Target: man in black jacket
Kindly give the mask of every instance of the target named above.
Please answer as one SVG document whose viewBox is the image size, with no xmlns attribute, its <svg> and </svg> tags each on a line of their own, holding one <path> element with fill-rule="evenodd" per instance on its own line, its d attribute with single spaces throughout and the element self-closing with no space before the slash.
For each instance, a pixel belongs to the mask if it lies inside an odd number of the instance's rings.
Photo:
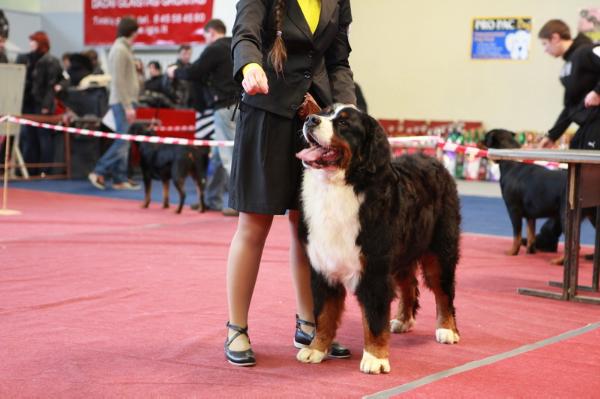
<svg viewBox="0 0 600 399">
<path fill-rule="evenodd" d="M 538 35 L 545 50 L 548 54 L 556 58 L 562 57 L 565 62 L 560 74 L 560 80 L 565 89 L 564 96 L 564 107 L 554 125 L 540 143 L 540 148 L 552 147 L 565 131 L 574 122 L 580 126 L 570 143 L 570 149 L 600 149 L 600 46 L 595 46 L 587 36 L 580 34 L 572 39 L 568 25 L 560 20 L 550 20 L 541 29 Z M 536 239 L 536 248 L 543 250 L 556 251 L 558 240 L 562 232 L 560 221 L 556 219 L 549 219 L 542 227 Z"/>
<path fill-rule="evenodd" d="M 188 69 L 182 69 L 175 66 L 169 67 L 168 73 L 169 77 L 202 83 L 205 88 L 205 96 L 208 106 L 214 108 L 214 118 L 215 140 L 233 140 L 235 135 L 235 123 L 232 119 L 236 103 L 240 93 L 240 86 L 232 77 L 233 64 L 230 53 L 231 45 L 231 37 L 226 37 L 226 26 L 221 20 L 213 19 L 206 23 L 204 30 L 207 46 L 197 60 Z M 228 181 L 218 181 L 211 179 L 207 185 L 207 197 L 213 196 L 217 199 L 211 204 L 209 197 L 208 206 L 221 205 L 214 202 L 222 202 L 223 193 Z M 226 171 L 228 178 L 231 171 L 232 147 L 213 147 L 213 158 L 220 157 L 222 164 Z M 224 215 L 237 215 L 237 212 L 230 209 L 223 209 Z M 219 176 L 218 172 L 212 176 Z"/>
<path fill-rule="evenodd" d="M 544 25 L 538 35 L 547 53 L 556 58 L 561 57 L 565 60 L 560 76 L 560 80 L 565 89 L 564 98 L 564 107 L 556 122 L 539 146 L 546 147 L 551 147 L 560 137 L 573 121 L 578 124 L 579 128 L 570 144 L 570 148 L 585 149 L 600 149 L 600 95 L 600 46 L 595 46 L 587 36 L 580 34 L 572 40 L 569 28 L 562 20 L 551 20 Z"/>
</svg>

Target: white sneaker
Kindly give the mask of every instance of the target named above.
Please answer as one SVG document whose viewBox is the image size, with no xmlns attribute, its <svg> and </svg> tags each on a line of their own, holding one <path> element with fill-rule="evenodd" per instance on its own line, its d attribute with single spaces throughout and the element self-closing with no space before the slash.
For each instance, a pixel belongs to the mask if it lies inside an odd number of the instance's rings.
<svg viewBox="0 0 600 399">
<path fill-rule="evenodd" d="M 89 173 L 88 178 L 92 185 L 101 190 L 103 190 L 105 189 L 105 185 L 103 181 L 100 178 L 100 176 L 92 172 L 93 173 Z"/>
<path fill-rule="evenodd" d="M 117 183 L 113 183 L 112 188 L 116 190 L 139 190 L 141 187 L 141 185 L 128 181 L 124 181 L 126 182 Z"/>
</svg>

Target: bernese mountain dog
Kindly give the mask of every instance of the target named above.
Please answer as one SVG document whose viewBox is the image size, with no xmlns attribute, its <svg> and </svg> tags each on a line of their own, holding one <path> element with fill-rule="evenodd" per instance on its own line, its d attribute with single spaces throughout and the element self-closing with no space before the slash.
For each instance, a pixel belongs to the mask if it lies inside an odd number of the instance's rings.
<svg viewBox="0 0 600 399">
<path fill-rule="evenodd" d="M 454 180 L 441 163 L 433 158 L 418 154 L 405 156 L 392 160 L 389 142 L 383 129 L 376 120 L 353 106 L 337 105 L 330 111 L 308 116 L 303 127 L 303 135 L 309 146 L 297 154 L 305 166 L 302 185 L 300 236 L 312 267 L 312 286 L 317 324 L 315 337 L 310 346 L 299 351 L 296 359 L 306 363 L 319 363 L 325 358 L 340 323 L 347 290 L 356 295 L 361 308 L 364 338 L 364 349 L 360 367 L 361 372 L 375 374 L 390 372 L 389 347 L 390 332 L 398 333 L 410 331 L 415 323 L 419 292 L 416 272 L 420 264 L 425 283 L 435 294 L 437 316 L 435 337 L 439 343 L 453 344 L 459 341 L 454 309 L 455 271 L 459 256 L 460 218 L 458 194 Z M 395 318 L 390 321 L 390 306 L 396 295 L 400 298 Z"/>
</svg>

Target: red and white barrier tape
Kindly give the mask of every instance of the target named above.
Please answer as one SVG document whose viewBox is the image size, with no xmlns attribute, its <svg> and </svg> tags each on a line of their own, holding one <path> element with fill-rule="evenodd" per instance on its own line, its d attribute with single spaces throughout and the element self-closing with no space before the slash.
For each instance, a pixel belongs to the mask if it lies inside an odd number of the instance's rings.
<svg viewBox="0 0 600 399">
<path fill-rule="evenodd" d="M 7 120 L 14 123 L 87 136 L 142 142 L 169 144 L 218 147 L 233 146 L 233 141 L 223 140 L 201 140 L 170 137 L 165 137 L 117 133 L 97 131 L 81 128 L 68 127 L 32 121 L 27 119 L 7 115 L 0 118 L 0 123 Z M 487 150 L 482 149 L 475 147 L 445 142 L 436 136 L 408 136 L 404 137 L 393 137 L 389 138 L 391 146 L 399 146 L 415 148 L 440 148 L 444 151 L 462 153 L 475 157 L 487 157 Z M 522 161 L 525 163 L 532 163 L 549 167 L 555 167 L 566 168 L 566 164 L 560 164 L 555 162 L 541 161 Z M 173 126 L 182 130 L 186 126 Z M 170 128 L 166 126 L 162 128 Z"/>
<path fill-rule="evenodd" d="M 112 139 L 119 139 L 131 141 L 170 144 L 185 145 L 218 147 L 233 146 L 233 141 L 219 140 L 201 140 L 170 137 L 165 137 L 141 135 L 136 135 L 97 131 L 81 128 L 68 127 L 38 122 L 12 116 L 8 116 L 8 121 L 15 123 L 59 131 L 88 136 L 109 138 Z"/>
<path fill-rule="evenodd" d="M 488 154 L 487 150 L 472 146 L 467 146 L 449 142 L 445 142 L 438 137 L 426 136 L 407 136 L 405 137 L 397 137 L 389 138 L 390 144 L 398 146 L 424 148 L 439 148 L 443 151 L 458 153 L 462 153 L 468 156 L 484 158 L 487 158 Z M 522 163 L 534 164 L 552 168 L 560 168 L 565 169 L 569 166 L 563 163 L 544 161 L 523 160 Z"/>
</svg>

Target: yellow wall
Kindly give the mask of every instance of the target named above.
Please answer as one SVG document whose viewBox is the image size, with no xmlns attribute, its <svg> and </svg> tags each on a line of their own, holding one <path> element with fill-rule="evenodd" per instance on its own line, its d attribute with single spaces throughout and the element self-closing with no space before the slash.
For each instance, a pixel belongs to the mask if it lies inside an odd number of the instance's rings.
<svg viewBox="0 0 600 399">
<path fill-rule="evenodd" d="M 537 38 L 537 32 L 548 19 L 562 18 L 575 32 L 579 8 L 591 6 L 589 0 L 507 0 L 499 1 L 477 0 L 463 0 L 446 2 L 429 0 L 414 1 L 406 0 L 353 0 L 352 4 L 354 21 L 349 38 L 353 49 L 351 62 L 357 82 L 361 84 L 370 108 L 370 113 L 379 118 L 457 119 L 482 120 L 487 128 L 500 127 L 516 130 L 529 130 L 546 131 L 553 124 L 561 109 L 563 91 L 557 77 L 563 62 L 545 54 Z M 529 61 L 476 61 L 470 59 L 471 29 L 472 17 L 494 17 L 529 16 L 533 18 L 533 39 Z"/>
</svg>

